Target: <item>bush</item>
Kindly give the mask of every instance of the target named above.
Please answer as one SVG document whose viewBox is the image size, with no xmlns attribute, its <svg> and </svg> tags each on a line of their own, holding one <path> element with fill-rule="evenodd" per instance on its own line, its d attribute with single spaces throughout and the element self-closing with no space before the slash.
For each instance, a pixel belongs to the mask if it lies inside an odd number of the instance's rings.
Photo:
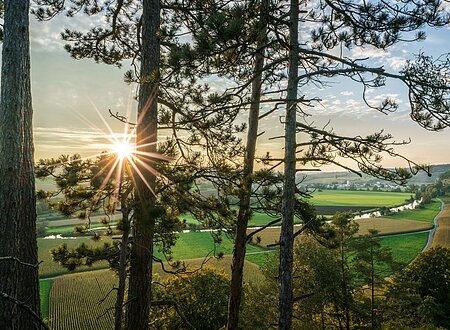
<svg viewBox="0 0 450 330">
<path fill-rule="evenodd" d="M 230 281 L 225 273 L 213 268 L 207 267 L 188 275 L 174 276 L 165 280 L 162 284 L 162 290 L 159 286 L 155 288 L 154 299 L 165 299 L 175 301 L 181 311 L 189 322 L 197 329 L 219 329 L 226 326 L 227 322 L 227 317 L 228 297 L 230 286 Z M 155 327 L 167 329 L 182 329 L 187 328 L 181 317 L 177 314 L 176 309 L 172 306 L 166 306 L 162 307 L 155 307 L 152 312 L 156 321 Z"/>
</svg>

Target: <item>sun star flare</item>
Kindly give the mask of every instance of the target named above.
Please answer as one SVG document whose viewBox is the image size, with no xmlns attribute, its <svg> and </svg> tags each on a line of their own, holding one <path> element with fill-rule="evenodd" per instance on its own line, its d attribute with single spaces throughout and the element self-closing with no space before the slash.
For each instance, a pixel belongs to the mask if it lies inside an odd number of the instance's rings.
<svg viewBox="0 0 450 330">
<path fill-rule="evenodd" d="M 131 157 L 135 152 L 135 145 L 125 140 L 122 141 L 118 141 L 114 143 L 113 142 L 112 148 L 113 152 L 121 159 L 127 159 Z"/>
</svg>

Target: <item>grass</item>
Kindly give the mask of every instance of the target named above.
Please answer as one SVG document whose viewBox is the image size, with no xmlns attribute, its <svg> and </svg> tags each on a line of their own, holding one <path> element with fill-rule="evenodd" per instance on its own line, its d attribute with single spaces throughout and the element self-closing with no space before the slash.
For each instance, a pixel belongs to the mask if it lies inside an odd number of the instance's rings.
<svg viewBox="0 0 450 330">
<path fill-rule="evenodd" d="M 276 219 L 276 217 L 272 217 L 267 214 L 263 212 L 254 211 L 252 214 L 252 217 L 249 222 L 249 226 L 262 226 Z M 194 224 L 198 225 L 200 223 L 190 214 L 183 214 L 179 217 L 181 221 L 185 220 L 187 224 Z"/>
<path fill-rule="evenodd" d="M 76 239 L 46 239 L 38 238 L 38 252 L 39 260 L 43 261 L 39 267 L 39 272 L 40 278 L 52 277 L 68 273 L 68 271 L 62 266 L 52 260 L 52 257 L 49 251 L 63 243 L 66 243 L 68 247 L 74 248 L 75 247 L 82 243 L 93 245 L 99 245 L 103 244 L 103 242 L 112 240 L 109 238 L 104 238 L 98 242 L 93 241 L 90 237 L 79 237 Z M 109 267 L 107 262 L 101 262 L 95 263 L 92 267 L 82 266 L 77 268 L 77 272 L 87 271 L 95 269 L 100 269 Z"/>
<path fill-rule="evenodd" d="M 44 319 L 49 317 L 49 298 L 53 280 L 52 279 L 48 279 L 46 280 L 41 280 L 39 284 L 40 286 L 40 290 L 41 310 L 41 314 Z"/>
<path fill-rule="evenodd" d="M 381 238 L 381 245 L 391 248 L 393 255 L 394 259 L 403 263 L 407 264 L 413 260 L 422 250 L 426 243 L 428 238 L 428 233 L 412 233 L 408 234 L 405 234 L 393 236 L 389 236 Z"/>
<path fill-rule="evenodd" d="M 266 253 L 248 254 L 246 256 L 246 260 L 260 267 L 262 267 L 266 264 L 269 259 L 269 257 L 276 253 L 279 253 L 278 250 L 267 250 Z"/>
<path fill-rule="evenodd" d="M 450 248 L 450 197 L 448 196 L 441 199 L 445 204 L 442 213 L 440 213 L 438 220 L 438 226 L 433 239 L 432 247 L 440 246 Z"/>
<path fill-rule="evenodd" d="M 421 231 L 431 229 L 433 226 L 429 223 L 415 221 L 401 220 L 395 220 L 387 218 L 366 218 L 362 219 L 354 220 L 360 225 L 358 234 L 362 235 L 367 234 L 369 229 L 377 229 L 380 235 L 386 235 Z M 273 228 L 267 228 L 255 236 L 260 237 L 261 241 L 259 245 L 265 248 L 268 244 L 272 244 L 278 242 L 280 234 L 280 228 L 271 227 Z M 300 229 L 300 226 L 296 226 L 294 230 Z M 254 230 L 250 229 L 246 232 L 250 233 Z"/>
<path fill-rule="evenodd" d="M 321 190 L 313 193 L 312 204 L 319 206 L 351 206 L 390 207 L 404 204 L 406 200 L 412 196 L 409 193 L 373 191 L 361 191 L 339 190 Z"/>
<path fill-rule="evenodd" d="M 182 259 L 180 260 L 205 257 L 215 251 L 216 255 L 221 252 L 225 255 L 229 255 L 232 254 L 233 246 L 232 240 L 224 236 L 222 238 L 222 243 L 219 245 L 215 245 L 211 234 L 207 232 L 190 232 L 188 233 L 181 233 L 174 247 L 172 248 L 174 259 Z M 264 249 L 258 246 L 248 245 L 247 250 L 249 253 L 253 252 L 264 251 Z M 161 257 L 160 253 L 156 253 L 157 257 Z"/>
<path fill-rule="evenodd" d="M 208 255 L 212 256 L 217 255 L 221 252 L 225 255 L 232 255 L 233 248 L 233 244 L 231 240 L 223 235 L 221 245 L 215 244 L 212 237 L 209 232 L 190 232 L 186 233 L 180 233 L 177 241 L 172 250 L 174 260 L 184 260 L 196 258 L 203 258 Z M 95 246 L 101 245 L 105 242 L 110 242 L 112 238 L 103 237 L 101 241 L 93 241 L 91 238 L 82 236 L 75 239 L 38 239 L 39 255 L 39 260 L 44 260 L 40 267 L 40 278 L 52 277 L 69 273 L 66 269 L 52 260 L 52 256 L 49 252 L 52 248 L 56 247 L 65 242 L 69 248 L 73 248 L 82 243 Z M 82 266 L 77 268 L 76 272 L 82 272 L 91 270 L 109 268 L 108 262 L 97 262 L 92 267 Z M 247 252 L 252 253 L 266 250 L 261 247 L 252 245 L 248 245 Z M 154 254 L 163 260 L 165 260 L 161 253 L 157 252 Z"/>
<path fill-rule="evenodd" d="M 438 200 L 433 200 L 431 204 L 426 204 L 424 208 L 418 208 L 410 210 L 406 210 L 395 213 L 391 215 L 386 216 L 386 218 L 395 219 L 402 219 L 414 221 L 418 221 L 432 223 L 434 222 L 434 217 L 440 212 L 441 202 Z"/>
<path fill-rule="evenodd" d="M 322 190 L 314 193 L 311 201 L 314 205 L 319 207 L 319 212 L 326 214 L 332 214 L 341 208 L 346 209 L 353 207 L 355 212 L 361 209 L 375 208 L 384 206 L 389 207 L 404 204 L 406 199 L 410 197 L 409 193 L 387 192 L 361 191 L 337 190 Z M 48 234 L 53 234 L 70 235 L 74 233 L 73 226 L 85 224 L 86 220 L 73 217 L 74 218 L 61 217 L 56 211 L 51 211 L 39 217 L 42 221 L 48 220 Z M 276 219 L 262 212 L 254 211 L 252 217 L 249 222 L 249 226 L 262 226 Z M 192 215 L 187 213 L 180 216 L 180 220 L 184 221 L 188 224 L 193 224 L 198 225 L 199 223 Z M 92 218 L 92 228 L 100 226 L 98 223 L 103 216 L 95 214 Z M 297 219 L 296 223 L 300 223 Z"/>
</svg>

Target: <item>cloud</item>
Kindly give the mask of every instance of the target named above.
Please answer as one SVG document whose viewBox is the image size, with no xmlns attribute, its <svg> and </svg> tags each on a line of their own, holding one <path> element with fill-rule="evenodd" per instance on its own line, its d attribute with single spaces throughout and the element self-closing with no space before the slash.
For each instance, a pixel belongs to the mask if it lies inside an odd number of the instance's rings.
<svg viewBox="0 0 450 330">
<path fill-rule="evenodd" d="M 345 96 L 349 96 L 354 95 L 354 92 L 350 91 L 344 91 L 340 93 L 341 95 Z"/>
<path fill-rule="evenodd" d="M 351 50 L 351 57 L 354 58 L 368 58 L 366 59 L 375 58 L 384 58 L 389 56 L 391 54 L 387 51 L 382 50 L 374 47 L 356 47 Z"/>
<path fill-rule="evenodd" d="M 393 57 L 389 57 L 386 59 L 389 66 L 394 69 L 397 70 L 399 70 L 406 66 L 407 60 L 404 58 L 397 56 L 391 56 Z"/>
</svg>

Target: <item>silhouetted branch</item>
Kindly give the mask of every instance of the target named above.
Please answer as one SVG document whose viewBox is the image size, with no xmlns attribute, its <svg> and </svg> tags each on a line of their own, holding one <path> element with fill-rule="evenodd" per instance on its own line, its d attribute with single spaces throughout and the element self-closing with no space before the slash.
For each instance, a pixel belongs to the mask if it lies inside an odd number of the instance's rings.
<svg viewBox="0 0 450 330">
<path fill-rule="evenodd" d="M 260 232 L 274 224 L 279 222 L 283 219 L 281 217 L 270 222 L 258 229 L 254 231 L 248 235 L 247 234 L 246 241 L 249 242 L 252 237 L 256 234 Z"/>
<path fill-rule="evenodd" d="M 33 319 L 34 319 L 39 323 L 42 328 L 50 330 L 49 326 L 41 319 L 39 315 L 34 312 L 30 307 L 23 302 L 3 292 L 0 292 L 0 298 L 2 298 L 11 302 L 17 305 L 22 308 L 31 315 Z"/>
</svg>

